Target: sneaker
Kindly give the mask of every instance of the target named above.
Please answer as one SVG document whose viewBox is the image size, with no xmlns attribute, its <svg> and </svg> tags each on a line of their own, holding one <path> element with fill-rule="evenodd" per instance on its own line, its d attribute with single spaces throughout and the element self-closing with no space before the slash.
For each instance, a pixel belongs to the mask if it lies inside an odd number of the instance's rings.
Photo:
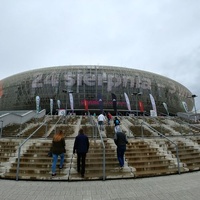
<svg viewBox="0 0 200 200">
<path fill-rule="evenodd" d="M 60 165 L 59 169 L 62 169 L 63 167 L 64 166 L 61 167 Z"/>
<path fill-rule="evenodd" d="M 56 176 L 56 173 L 52 173 L 52 176 Z"/>
<path fill-rule="evenodd" d="M 84 178 L 84 174 L 82 174 L 81 177 Z"/>
</svg>

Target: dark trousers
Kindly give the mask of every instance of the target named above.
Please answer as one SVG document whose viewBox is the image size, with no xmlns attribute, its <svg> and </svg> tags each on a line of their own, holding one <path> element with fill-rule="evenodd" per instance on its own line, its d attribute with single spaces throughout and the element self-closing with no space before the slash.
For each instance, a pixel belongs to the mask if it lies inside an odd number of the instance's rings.
<svg viewBox="0 0 200 200">
<path fill-rule="evenodd" d="M 122 167 L 124 166 L 124 155 L 126 150 L 126 146 L 117 146 L 117 157 L 121 168 Z"/>
<path fill-rule="evenodd" d="M 77 171 L 82 173 L 80 174 L 83 175 L 85 174 L 85 163 L 86 153 L 77 153 Z"/>
</svg>

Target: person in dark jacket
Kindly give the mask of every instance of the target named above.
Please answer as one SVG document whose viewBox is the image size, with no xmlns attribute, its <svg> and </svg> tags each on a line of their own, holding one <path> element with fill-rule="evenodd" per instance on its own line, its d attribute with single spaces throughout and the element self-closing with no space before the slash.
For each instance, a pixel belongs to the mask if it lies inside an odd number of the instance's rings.
<svg viewBox="0 0 200 200">
<path fill-rule="evenodd" d="M 126 149 L 126 145 L 128 142 L 127 138 L 125 133 L 123 133 L 120 127 L 121 126 L 117 126 L 117 129 L 115 134 L 114 141 L 117 147 L 117 157 L 119 162 L 120 168 L 121 169 L 123 169 L 124 165 L 124 156 Z"/>
<path fill-rule="evenodd" d="M 52 165 L 52 176 L 55 176 L 56 174 L 56 166 L 58 158 L 59 155 L 60 157 L 60 164 L 59 169 L 62 169 L 63 168 L 64 158 L 64 154 L 66 150 L 65 149 L 65 143 L 64 134 L 62 130 L 58 131 L 53 137 L 52 144 L 52 149 L 51 147 L 53 160 Z"/>
<path fill-rule="evenodd" d="M 120 120 L 116 117 L 115 117 L 113 122 L 115 126 L 121 125 L 120 124 Z"/>
<path fill-rule="evenodd" d="M 89 141 L 88 137 L 84 134 L 83 129 L 80 129 L 79 132 L 78 136 L 76 136 L 73 149 L 73 154 L 77 153 L 77 171 L 80 172 L 82 177 L 84 177 L 85 171 L 85 163 L 86 155 L 89 149 Z"/>
</svg>

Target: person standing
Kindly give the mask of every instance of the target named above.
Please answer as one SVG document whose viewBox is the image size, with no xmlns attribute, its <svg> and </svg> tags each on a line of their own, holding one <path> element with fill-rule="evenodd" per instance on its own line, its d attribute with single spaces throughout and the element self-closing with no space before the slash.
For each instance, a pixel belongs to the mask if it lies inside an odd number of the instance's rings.
<svg viewBox="0 0 200 200">
<path fill-rule="evenodd" d="M 115 117 L 113 122 L 115 126 L 114 129 L 116 134 L 117 130 L 117 129 L 120 124 L 120 120 L 116 117 Z"/>
<path fill-rule="evenodd" d="M 112 116 L 110 112 L 107 113 L 108 125 L 110 125 L 110 121 L 112 120 Z"/>
<path fill-rule="evenodd" d="M 58 131 L 53 137 L 52 144 L 52 158 L 53 156 L 52 165 L 52 176 L 56 176 L 56 166 L 58 158 L 59 155 L 60 157 L 60 162 L 59 169 L 62 169 L 63 168 L 64 158 L 64 153 L 66 152 L 65 147 L 65 143 L 64 134 L 62 130 Z"/>
<path fill-rule="evenodd" d="M 104 128 L 104 121 L 106 121 L 106 120 L 105 116 L 101 113 L 98 117 L 98 124 L 100 128 L 100 130 L 102 130 L 103 132 Z"/>
<path fill-rule="evenodd" d="M 85 163 L 86 155 L 89 149 L 89 141 L 88 137 L 84 134 L 82 127 L 79 131 L 78 137 L 77 135 L 74 142 L 73 153 L 73 154 L 77 153 L 77 170 L 80 174 L 81 172 L 81 176 L 84 177 L 85 171 Z"/>
<path fill-rule="evenodd" d="M 113 122 L 115 126 L 121 125 L 120 124 L 120 120 L 116 117 L 115 117 Z"/>
<path fill-rule="evenodd" d="M 121 169 L 123 169 L 124 165 L 124 156 L 126 149 L 126 145 L 128 142 L 127 138 L 125 133 L 123 133 L 119 125 L 118 125 L 116 129 L 115 138 L 114 136 L 114 141 L 117 147 L 117 157 L 119 162 L 120 168 Z"/>
</svg>

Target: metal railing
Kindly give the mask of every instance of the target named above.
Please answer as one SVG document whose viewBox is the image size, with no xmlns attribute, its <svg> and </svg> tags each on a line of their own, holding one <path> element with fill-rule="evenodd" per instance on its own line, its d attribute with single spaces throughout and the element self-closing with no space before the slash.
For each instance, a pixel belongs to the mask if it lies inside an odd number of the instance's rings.
<svg viewBox="0 0 200 200">
<path fill-rule="evenodd" d="M 43 125 L 46 125 L 46 121 L 44 122 L 30 135 L 29 136 L 29 137 L 24 140 L 20 145 L 18 148 L 18 159 L 17 164 L 16 179 L 18 182 L 19 178 L 19 173 L 20 163 L 21 149 L 24 144 L 39 130 Z"/>
<path fill-rule="evenodd" d="M 54 125 L 53 129 L 54 131 L 55 134 L 57 131 L 57 126 L 59 122 L 63 119 L 63 116 L 60 116 Z M 46 135 L 46 139 L 48 136 L 49 135 Z"/>
<path fill-rule="evenodd" d="M 96 123 L 97 127 L 100 137 L 103 149 L 103 180 L 105 180 L 105 146 L 101 132 L 98 126 L 98 123 L 97 125 Z"/>
<path fill-rule="evenodd" d="M 180 174 L 180 164 L 178 150 L 178 146 L 175 142 L 171 140 L 161 133 L 155 129 L 145 122 L 141 122 L 141 130 L 142 138 L 144 138 L 143 129 L 144 129 L 143 125 L 147 126 L 149 128 L 155 132 L 160 136 L 161 136 L 166 139 L 170 142 L 175 145 L 176 149 L 177 164 L 178 166 L 177 165 L 178 169 L 178 173 Z"/>
<path fill-rule="evenodd" d="M 192 128 L 195 129 L 197 129 L 200 133 L 200 126 L 199 126 L 196 124 L 192 124 L 188 122 L 184 121 L 179 118 L 176 119 L 176 123 L 178 123 L 179 124 L 181 129 L 181 133 L 183 133 L 183 125 L 187 125 L 190 129 L 191 132 L 193 132 L 192 129 Z M 188 136 L 187 135 L 184 135 L 184 136 Z M 194 135 L 194 133 L 193 133 L 193 137 Z M 189 136 L 190 136 L 192 135 L 188 135 Z M 195 135 L 197 135 L 196 133 Z"/>
<path fill-rule="evenodd" d="M 97 137 L 97 131 L 99 134 L 100 138 L 103 149 L 103 173 L 102 171 L 103 175 L 103 180 L 105 180 L 105 175 L 106 177 L 105 170 L 106 167 L 105 164 L 106 166 L 105 161 L 105 146 L 101 132 L 100 128 L 99 127 L 98 122 L 95 122 L 94 117 L 90 115 L 89 118 L 90 122 L 93 127 L 93 139 L 96 139 Z"/>
<path fill-rule="evenodd" d="M 3 120 L 0 121 L 1 122 L 1 126 L 0 139 L 2 137 L 3 125 Z"/>
</svg>

